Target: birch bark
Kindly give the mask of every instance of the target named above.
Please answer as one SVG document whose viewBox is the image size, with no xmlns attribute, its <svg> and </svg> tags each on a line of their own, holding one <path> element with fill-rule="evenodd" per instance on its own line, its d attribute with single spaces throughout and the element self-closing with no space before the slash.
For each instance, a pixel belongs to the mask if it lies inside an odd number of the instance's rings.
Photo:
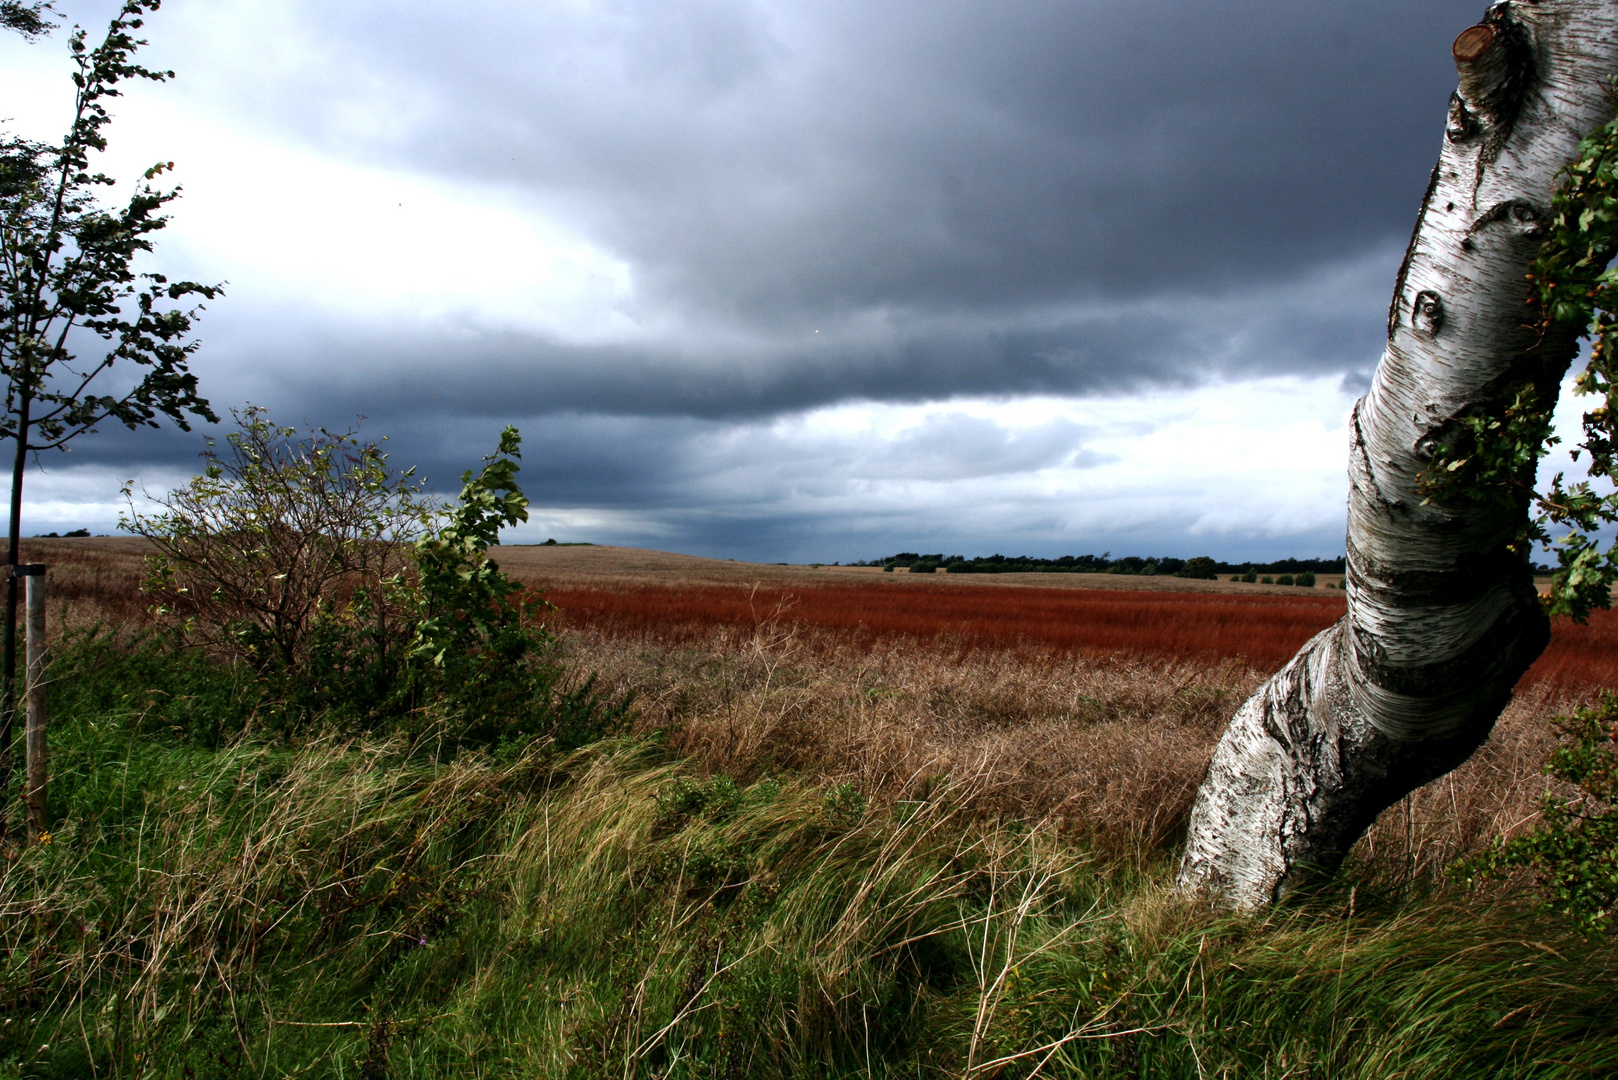
<svg viewBox="0 0 1618 1080">
<path fill-rule="evenodd" d="M 1486 739 L 1517 681 L 1549 640 L 1525 555 L 1510 551 L 1528 506 L 1425 504 L 1417 479 L 1439 445 L 1457 436 L 1459 417 L 1500 409 L 1508 387 L 1532 380 L 1544 400 L 1553 400 L 1578 344 L 1574 334 L 1542 339 L 1532 330 L 1525 274 L 1539 247 L 1560 170 L 1571 160 L 1581 138 L 1613 115 L 1608 79 L 1618 70 L 1618 0 L 1513 0 L 1495 5 L 1453 43 L 1460 85 L 1451 99 L 1443 143 L 1393 295 L 1388 318 L 1388 343 L 1370 389 L 1353 410 L 1347 546 L 1348 613 L 1314 640 L 1239 709 L 1218 745 L 1193 808 L 1178 888 L 1238 909 L 1270 903 L 1313 875 L 1330 872 L 1380 812 L 1417 787 L 1459 765 Z"/>
</svg>

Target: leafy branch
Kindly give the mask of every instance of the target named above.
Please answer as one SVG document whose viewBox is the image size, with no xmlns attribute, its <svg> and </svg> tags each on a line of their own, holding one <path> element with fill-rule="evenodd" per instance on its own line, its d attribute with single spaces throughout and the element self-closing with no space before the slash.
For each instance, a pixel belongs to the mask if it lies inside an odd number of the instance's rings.
<svg viewBox="0 0 1618 1080">
<path fill-rule="evenodd" d="M 1507 388 L 1504 407 L 1491 414 L 1458 417 L 1455 435 L 1438 448 L 1421 481 L 1428 501 L 1527 504 L 1532 510 L 1514 545 L 1525 554 L 1536 544 L 1552 545 L 1554 531 L 1567 531 L 1555 541 L 1559 564 L 1544 602 L 1547 612 L 1584 622 L 1592 610 L 1610 608 L 1612 586 L 1618 579 L 1618 543 L 1603 545 L 1600 530 L 1618 523 L 1618 491 L 1608 490 L 1618 478 L 1618 400 L 1614 396 L 1618 367 L 1618 268 L 1608 267 L 1618 249 L 1618 121 L 1616 117 L 1583 139 L 1553 200 L 1547 234 L 1528 274 L 1530 304 L 1539 336 L 1570 333 L 1591 340 L 1588 365 L 1574 380 L 1575 394 L 1597 399 L 1583 414 L 1581 442 L 1570 454 L 1576 462 L 1584 457 L 1586 478 L 1573 480 L 1558 472 L 1544 491 L 1535 482 L 1537 464 L 1548 448 L 1561 442 L 1551 431 L 1556 400 L 1527 379 Z"/>
<path fill-rule="evenodd" d="M 419 580 L 416 587 L 421 609 L 410 647 L 411 655 L 442 669 L 451 657 L 469 655 L 496 641 L 504 629 L 524 626 L 536 601 L 519 583 L 511 581 L 487 555 L 487 548 L 498 543 L 500 529 L 528 521 L 528 501 L 516 483 L 520 457 L 520 434 L 510 425 L 502 432 L 496 453 L 484 458 L 484 467 L 475 475 L 469 470 L 463 476 L 459 500 L 445 510 L 442 523 L 415 542 L 412 558 Z"/>
<path fill-rule="evenodd" d="M 17 455 L 58 448 L 109 419 L 133 428 L 158 425 L 164 415 L 186 431 L 191 416 L 217 422 L 187 365 L 199 343 L 188 338 L 199 309 L 179 302 L 219 296 L 222 287 L 135 271 L 136 259 L 153 251 L 153 238 L 170 219 L 161 211 L 180 194 L 178 188 L 160 189 L 151 182 L 174 166 L 168 161 L 150 167 L 121 209 L 102 208 L 96 190 L 114 185 L 114 178 L 92 168 L 92 155 L 107 149 L 108 103 L 126 80 L 167 81 L 174 73 L 150 69 L 133 61 L 144 12 L 156 10 L 161 0 L 127 0 L 97 47 L 89 48 L 84 30 L 76 28 L 68 43 L 74 60 L 75 109 L 66 138 L 57 146 L 11 137 L 0 140 L 0 378 L 4 384 L 4 410 L 0 417 L 0 437 L 15 440 Z M 98 380 L 121 361 L 148 370 L 122 393 L 96 393 Z M 83 358 L 79 351 L 90 335 L 103 342 Z"/>
</svg>

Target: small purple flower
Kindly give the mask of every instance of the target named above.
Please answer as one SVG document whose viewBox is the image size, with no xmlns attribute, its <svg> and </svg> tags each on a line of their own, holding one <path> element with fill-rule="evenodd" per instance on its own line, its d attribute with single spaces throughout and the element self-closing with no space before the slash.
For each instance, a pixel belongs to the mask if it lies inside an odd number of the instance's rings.
<svg viewBox="0 0 1618 1080">
<path fill-rule="evenodd" d="M 421 937 L 418 941 L 418 946 L 424 947 L 428 945 L 428 941 L 425 937 Z"/>
</svg>

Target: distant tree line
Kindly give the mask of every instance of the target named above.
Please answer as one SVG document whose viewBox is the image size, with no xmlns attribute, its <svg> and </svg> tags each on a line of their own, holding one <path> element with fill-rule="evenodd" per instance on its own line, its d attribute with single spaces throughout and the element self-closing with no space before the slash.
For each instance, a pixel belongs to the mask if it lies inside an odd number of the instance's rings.
<svg viewBox="0 0 1618 1080">
<path fill-rule="evenodd" d="M 1103 573 L 1209 579 L 1232 574 L 1340 574 L 1344 572 L 1345 557 L 1318 559 L 1286 559 L 1265 563 L 1250 562 L 1232 563 L 1203 556 L 1191 558 L 1126 556 L 1112 559 L 1110 552 L 1045 559 L 1025 555 L 1012 557 L 998 554 L 982 557 L 902 552 L 888 557 L 849 564 L 859 566 L 903 567 L 914 573 Z"/>
</svg>

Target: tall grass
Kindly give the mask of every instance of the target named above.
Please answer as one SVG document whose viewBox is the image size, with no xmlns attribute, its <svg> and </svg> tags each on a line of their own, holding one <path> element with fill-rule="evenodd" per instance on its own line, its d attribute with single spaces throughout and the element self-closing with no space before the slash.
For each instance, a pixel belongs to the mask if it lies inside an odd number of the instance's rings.
<svg viewBox="0 0 1618 1080">
<path fill-rule="evenodd" d="M 212 713 L 223 730 L 252 729 L 232 671 L 90 642 L 61 656 L 51 842 L 7 854 L 0 880 L 0 1076 L 1075 1076 L 1589 1076 L 1618 1069 L 1618 976 L 1613 949 L 1572 939 L 1506 895 L 1473 897 L 1386 872 L 1362 858 L 1342 886 L 1261 919 L 1228 920 L 1166 899 L 1170 859 L 1101 842 L 1105 832 L 1017 808 L 962 755 L 956 766 L 907 785 L 862 784 L 755 760 L 739 778 L 679 751 L 677 724 L 562 754 L 541 740 L 503 758 L 471 751 L 448 761 L 409 739 L 313 737 L 294 742 L 200 737 L 186 718 Z M 729 671 L 708 669 L 708 691 L 767 717 L 775 694 L 802 692 L 816 668 L 780 633 L 728 654 Z M 1180 689 L 1153 692 L 1144 668 L 1097 705 L 1121 715 L 1185 698 Z M 1026 726 L 1062 686 L 1015 695 L 993 723 Z M 1148 834 L 1149 800 L 1104 802 L 1123 834 Z M 700 723 L 712 703 L 687 698 L 687 723 Z"/>
<path fill-rule="evenodd" d="M 1229 715 L 1266 675 L 1238 663 L 1051 656 L 1037 649 L 983 650 L 960 658 L 904 642 L 859 644 L 798 626 L 765 623 L 752 630 L 720 629 L 676 644 L 575 630 L 562 639 L 575 661 L 592 664 L 608 692 L 634 696 L 640 732 L 657 732 L 701 770 L 747 779 L 786 770 L 826 785 L 849 783 L 883 801 L 918 797 L 946 776 L 974 815 L 1021 818 L 1109 855 L 1148 863 L 1174 860 L 1192 797 Z M 1391 888 L 1435 880 L 1456 856 L 1533 825 L 1549 782 L 1541 769 L 1556 740 L 1548 720 L 1580 700 L 1543 683 L 1523 690 L 1509 706 L 1490 740 L 1469 762 L 1386 811 L 1355 853 L 1359 872 Z"/>
<path fill-rule="evenodd" d="M 1549 682 L 1524 694 L 1474 761 L 1385 814 L 1333 886 L 1259 918 L 1227 919 L 1167 896 L 1184 809 L 1224 719 L 1265 673 L 1242 662 L 1063 653 L 1037 643 L 948 650 L 934 640 L 816 627 L 772 607 L 745 623 L 669 633 L 578 628 L 563 632 L 564 657 L 640 703 L 634 732 L 566 753 L 541 739 L 446 755 L 430 705 L 405 736 L 267 735 L 254 716 L 262 702 L 239 671 L 104 635 L 75 636 L 53 662 L 53 822 L 49 843 L 5 852 L 0 865 L 0 1077 L 934 1077 L 1573 1077 L 1618 1073 L 1618 951 L 1544 920 L 1512 886 L 1466 894 L 1441 874 L 1452 856 L 1524 827 L 1544 789 L 1545 716 L 1567 702 Z"/>
</svg>

